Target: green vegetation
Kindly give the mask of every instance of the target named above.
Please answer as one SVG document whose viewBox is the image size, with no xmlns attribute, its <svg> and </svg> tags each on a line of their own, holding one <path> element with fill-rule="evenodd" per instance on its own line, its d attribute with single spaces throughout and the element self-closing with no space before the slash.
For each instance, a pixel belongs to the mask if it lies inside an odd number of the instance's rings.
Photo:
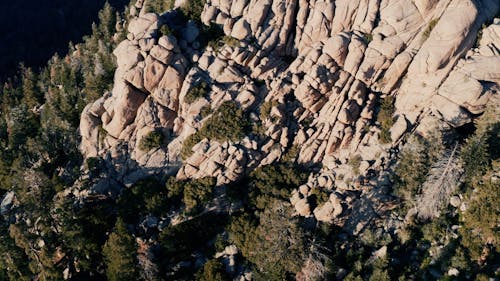
<svg viewBox="0 0 500 281">
<path fill-rule="evenodd" d="M 230 36 L 224 36 L 222 40 L 226 45 L 232 48 L 238 47 L 240 43 L 241 42 L 237 39 Z"/>
<path fill-rule="evenodd" d="M 200 117 L 203 119 L 209 116 L 212 112 L 212 110 L 210 106 L 204 106 L 200 111 Z"/>
<path fill-rule="evenodd" d="M 24 219 L 13 220 L 6 215 L 0 219 L 0 248 L 4 254 L 0 258 L 0 275 L 8 280 L 61 280 L 64 267 L 74 264 L 72 274 L 75 279 L 86 279 L 91 275 L 97 278 L 104 277 L 102 251 L 106 238 L 106 231 L 110 231 L 114 223 L 114 218 L 108 208 L 109 200 L 95 199 L 92 203 L 84 200 L 76 205 L 74 200 L 58 193 L 72 186 L 79 177 L 82 158 L 78 149 L 80 138 L 78 131 L 80 116 L 84 106 L 98 98 L 112 87 L 116 58 L 111 54 L 117 43 L 112 38 L 116 32 L 118 38 L 123 38 L 123 31 L 114 29 L 123 17 L 107 3 L 99 14 L 100 23 L 92 25 L 92 35 L 84 37 L 81 43 L 76 45 L 69 43 L 68 56 L 62 57 L 56 55 L 48 61 L 47 66 L 37 71 L 21 66 L 18 75 L 10 79 L 0 87 L 0 195 L 12 190 L 16 197 L 16 214 Z M 99 159 L 87 161 L 90 176 L 98 176 L 100 167 Z M 86 190 L 92 179 L 81 182 L 81 189 Z"/>
<path fill-rule="evenodd" d="M 393 196 L 382 196 L 396 208 L 388 210 L 390 216 L 366 203 L 352 213 L 363 216 L 374 210 L 378 216 L 362 225 L 348 218 L 342 227 L 294 215 L 290 200 L 291 192 L 307 182 L 310 175 L 319 171 L 295 163 L 301 147 L 294 145 L 283 149 L 282 161 L 262 167 L 249 156 L 249 163 L 239 181 L 217 187 L 215 178 L 178 180 L 170 174 L 160 174 L 131 183 L 132 175 L 115 171 L 106 158 L 94 157 L 83 162 L 79 153 L 79 117 L 84 106 L 110 89 L 114 68 L 114 61 L 111 51 L 117 44 L 111 40 L 119 16 L 107 5 L 101 16 L 101 24 L 94 26 L 93 35 L 85 38 L 83 43 L 70 47 L 70 56 L 52 58 L 47 67 L 38 72 L 22 66 L 18 75 L 0 87 L 0 196 L 12 191 L 15 195 L 14 206 L 0 217 L 0 280 L 62 280 L 66 268 L 74 280 L 234 280 L 237 273 L 226 271 L 224 257 L 215 258 L 215 253 L 234 243 L 239 251 L 235 258 L 238 271 L 251 271 L 254 280 L 333 280 L 345 273 L 345 280 L 483 280 L 497 277 L 500 242 L 498 228 L 500 203 L 498 177 L 500 151 L 498 114 L 490 110 L 477 120 L 476 130 L 466 141 L 458 140 L 463 175 L 455 191 L 463 208 L 445 205 L 438 216 L 423 220 L 411 213 L 436 165 L 455 140 L 427 135 L 411 137 L 398 155 L 397 163 L 388 162 L 388 171 L 395 170 L 392 179 Z M 241 140 L 251 127 L 246 114 L 236 102 L 228 101 L 212 112 L 210 106 L 202 108 L 200 115 L 206 118 L 202 128 L 183 143 L 182 156 L 186 159 L 192 152 L 192 147 L 205 138 L 221 142 Z M 377 119 L 382 131 L 381 141 L 391 142 L 389 130 L 394 122 L 394 99 L 388 96 L 381 103 Z M 138 141 L 142 150 L 151 150 L 165 144 L 161 131 L 153 131 Z M 378 195 L 386 189 L 382 184 L 365 193 L 351 190 L 335 192 L 347 202 L 354 197 Z M 308 200 L 312 208 L 326 203 L 332 191 L 314 187 Z M 208 94 L 208 85 L 199 84 L 186 98 L 192 102 Z M 260 107 L 260 120 L 269 119 L 276 101 L 268 101 Z M 290 125 L 290 135 L 296 134 L 293 129 L 312 126 L 313 118 Z M 185 8 L 193 15 L 199 12 L 202 1 L 190 1 Z M 362 158 L 354 154 L 348 162 L 358 174 Z M 169 1 L 150 1 L 151 9 L 164 9 Z M 237 45 L 237 40 L 226 37 L 221 42 Z M 207 27 L 205 34 L 217 34 L 217 28 Z M 99 141 L 104 141 L 105 131 L 100 128 Z M 455 269 L 458 276 L 449 276 L 450 269 Z"/>
<path fill-rule="evenodd" d="M 211 47 L 215 52 L 217 52 L 225 45 L 226 45 L 232 48 L 238 47 L 240 43 L 238 39 L 228 36 L 224 36 L 220 37 L 216 37 L 207 42 L 207 46 Z"/>
<path fill-rule="evenodd" d="M 424 40 L 428 39 L 432 31 L 436 25 L 438 23 L 439 19 L 434 19 L 429 22 L 429 23 L 423 34 L 423 38 Z"/>
<path fill-rule="evenodd" d="M 205 263 L 205 264 L 202 269 L 196 275 L 196 280 L 203 281 L 227 281 L 231 279 L 226 276 L 225 270 L 223 265 L 219 260 L 215 259 L 212 259 Z"/>
<path fill-rule="evenodd" d="M 395 168 L 394 175 L 394 193 L 403 200 L 402 207 L 404 211 L 413 206 L 416 195 L 421 193 L 421 188 L 432 166 L 443 151 L 443 147 L 441 138 L 437 136 L 432 136 L 431 138 L 427 139 L 416 137 L 410 139 L 407 144 L 401 152 L 401 156 Z"/>
<path fill-rule="evenodd" d="M 352 167 L 353 171 L 356 174 L 354 175 L 359 175 L 360 171 L 359 169 L 362 161 L 363 160 L 361 156 L 359 155 L 355 155 L 348 160 L 348 164 Z"/>
<path fill-rule="evenodd" d="M 173 35 L 173 30 L 167 25 L 165 24 L 160 27 L 160 31 L 161 35 L 159 36 L 166 36 Z"/>
<path fill-rule="evenodd" d="M 116 223 L 114 232 L 111 233 L 103 248 L 103 254 L 106 265 L 106 275 L 110 281 L 133 280 L 138 277 L 136 266 L 136 244 L 133 237 L 128 233 L 124 222 L 119 218 Z"/>
<path fill-rule="evenodd" d="M 313 188 L 311 192 L 315 205 L 316 206 L 321 206 L 329 200 L 329 197 L 330 193 L 328 192 L 323 188 Z"/>
<path fill-rule="evenodd" d="M 139 148 L 144 151 L 149 151 L 158 148 L 162 146 L 164 141 L 164 136 L 162 132 L 160 131 L 154 130 L 149 133 L 142 138 L 139 143 Z"/>
<path fill-rule="evenodd" d="M 199 39 L 201 47 L 204 48 L 208 46 L 209 45 L 213 47 L 216 51 L 218 49 L 217 45 L 220 40 L 225 36 L 224 32 L 220 26 L 215 24 L 212 24 L 208 26 L 202 25 L 200 28 L 200 32 Z"/>
<path fill-rule="evenodd" d="M 462 213 L 460 217 L 462 225 L 460 232 L 463 237 L 462 243 L 472 259 L 477 261 L 478 265 L 484 266 L 490 260 L 494 260 L 499 258 L 498 248 L 500 250 L 500 235 L 498 231 L 498 224 L 500 220 L 500 184 L 494 178 L 495 171 L 498 171 L 500 164 L 500 123 L 498 120 L 498 112 L 489 107 L 488 111 L 478 120 L 476 133 L 468 139 L 462 150 L 461 157 L 463 162 L 464 172 L 464 184 L 463 189 L 468 197 L 468 207 L 466 211 Z"/>
<path fill-rule="evenodd" d="M 146 11 L 149 12 L 154 12 L 160 14 L 161 14 L 166 11 L 170 10 L 174 8 L 175 0 L 147 0 L 146 2 L 145 0 L 146 6 Z"/>
<path fill-rule="evenodd" d="M 289 162 L 285 163 L 281 162 L 275 165 L 265 166 L 257 168 L 241 181 L 228 187 L 229 196 L 235 201 L 239 201 L 245 204 L 244 211 L 232 217 L 230 224 L 227 228 L 230 242 L 235 244 L 241 251 L 244 258 L 254 266 L 254 280 L 285 280 L 298 271 L 305 260 L 308 252 L 306 234 L 299 221 L 291 217 L 291 207 L 288 202 L 290 192 L 297 188 L 307 180 L 308 173 Z"/>
<path fill-rule="evenodd" d="M 103 143 L 105 139 L 108 134 L 106 130 L 104 129 L 102 125 L 99 125 L 98 128 L 98 134 L 99 142 L 102 143 Z"/>
<path fill-rule="evenodd" d="M 168 210 L 167 200 L 168 198 L 168 190 L 157 180 L 153 178 L 146 178 L 135 183 L 132 187 L 123 190 L 120 196 L 117 200 L 117 205 L 118 215 L 124 219 L 128 223 L 136 223 L 142 215 L 149 213 L 158 216 L 165 215 Z"/>
<path fill-rule="evenodd" d="M 446 271 L 450 268 L 457 269 L 458 275 L 452 280 L 480 280 L 487 276 L 495 276 L 495 262 L 499 257 L 498 250 L 500 238 L 496 226 L 500 218 L 498 207 L 500 202 L 499 185 L 494 182 L 494 172 L 498 167 L 498 161 L 500 154 L 498 150 L 499 144 L 498 140 L 500 124 L 497 115 L 494 110 L 489 109 L 482 117 L 478 119 L 476 132 L 468 138 L 461 148 L 461 155 L 463 170 L 462 183 L 458 192 L 463 195 L 462 202 L 468 207 L 462 212 L 450 206 L 446 207 L 441 216 L 430 220 L 421 221 L 417 219 L 412 220 L 399 234 L 401 245 L 408 248 L 426 247 L 427 251 L 422 251 L 415 259 L 420 264 L 418 271 L 412 275 L 424 278 L 436 278 L 432 275 L 441 272 L 443 278 L 447 278 Z M 402 152 L 401 157 L 395 171 L 395 192 L 404 201 L 399 210 L 404 216 L 409 208 L 413 206 L 417 196 L 422 192 L 423 183 L 426 181 L 427 175 L 442 153 L 443 147 L 439 139 L 432 137 L 428 139 L 412 139 Z M 402 268 L 399 274 L 407 277 L 412 276 L 411 270 Z M 428 253 L 434 253 L 433 257 Z"/>
<path fill-rule="evenodd" d="M 201 210 L 201 207 L 206 203 L 212 199 L 212 197 L 216 182 L 215 178 L 208 177 L 194 180 L 186 181 L 178 181 L 173 177 L 168 180 L 166 185 L 168 197 L 171 202 L 177 202 L 182 201 L 185 206 L 185 212 L 189 214 L 194 214 Z"/>
<path fill-rule="evenodd" d="M 190 104 L 194 102 L 198 99 L 201 98 L 205 98 L 207 97 L 210 90 L 209 86 L 208 85 L 205 81 L 202 81 L 201 83 L 194 87 L 190 89 L 184 98 L 186 103 Z"/>
<path fill-rule="evenodd" d="M 188 0 L 187 2 L 186 0 L 184 6 L 181 7 L 181 10 L 184 14 L 186 16 L 191 20 L 200 21 L 201 13 L 202 13 L 204 8 L 205 0 Z"/>
<path fill-rule="evenodd" d="M 307 180 L 307 174 L 289 163 L 278 163 L 280 164 L 260 167 L 253 171 L 250 175 L 248 184 L 249 196 L 249 203 L 255 208 L 263 210 L 272 205 L 274 199 L 279 199 L 287 201 L 291 191 L 299 186 Z"/>
<path fill-rule="evenodd" d="M 480 45 L 481 40 L 483 35 L 484 29 L 488 27 L 487 26 L 486 24 L 482 24 L 482 25 L 478 32 L 475 43 L 474 44 L 474 48 L 478 48 Z"/>
<path fill-rule="evenodd" d="M 209 213 L 184 221 L 175 225 L 172 225 L 165 229 L 160 233 L 159 242 L 161 243 L 163 252 L 167 256 L 166 260 L 176 261 L 180 261 L 189 257 L 193 250 L 203 247 L 207 242 L 217 235 L 223 229 L 227 222 L 227 218 L 223 216 L 219 216 L 213 213 Z"/>
<path fill-rule="evenodd" d="M 278 105 L 278 103 L 276 100 L 272 100 L 263 103 L 260 108 L 260 120 L 262 121 L 270 117 L 272 108 Z"/>
<path fill-rule="evenodd" d="M 368 45 L 372 40 L 373 42 L 373 35 L 369 33 L 365 34 L 363 34 L 363 38 L 364 40 Z"/>
<path fill-rule="evenodd" d="M 395 119 L 393 115 L 395 111 L 394 104 L 394 97 L 388 96 L 381 101 L 379 112 L 377 116 L 377 122 L 381 125 L 380 140 L 383 143 L 390 143 L 391 141 L 390 129 L 394 125 Z"/>
<path fill-rule="evenodd" d="M 299 270 L 305 259 L 306 250 L 304 240 L 304 232 L 300 227 L 297 220 L 291 218 L 290 206 L 282 201 L 272 200 L 268 209 L 265 209 L 259 216 L 259 220 L 260 224 L 256 225 L 254 221 L 248 217 L 243 216 L 233 219 L 229 227 L 230 239 L 242 252 L 243 256 L 255 265 L 257 270 L 255 280 L 284 280 Z"/>
<path fill-rule="evenodd" d="M 215 178 L 205 178 L 200 180 L 191 181 L 185 184 L 183 192 L 183 201 L 186 207 L 186 213 L 192 213 L 199 209 L 205 203 L 212 199 L 213 190 L 215 187 Z"/>
<path fill-rule="evenodd" d="M 197 133 L 191 135 L 185 140 L 184 141 L 182 145 L 181 154 L 182 159 L 186 159 L 191 155 L 193 151 L 192 150 L 194 146 L 203 140 L 202 134 L 197 132 Z"/>
<path fill-rule="evenodd" d="M 221 142 L 230 141 L 237 141 L 243 138 L 248 130 L 249 124 L 248 120 L 243 111 L 234 101 L 229 101 L 223 103 L 204 124 L 200 130 L 186 139 L 181 150 L 181 156 L 185 159 L 191 155 L 193 146 L 205 138 Z"/>
</svg>

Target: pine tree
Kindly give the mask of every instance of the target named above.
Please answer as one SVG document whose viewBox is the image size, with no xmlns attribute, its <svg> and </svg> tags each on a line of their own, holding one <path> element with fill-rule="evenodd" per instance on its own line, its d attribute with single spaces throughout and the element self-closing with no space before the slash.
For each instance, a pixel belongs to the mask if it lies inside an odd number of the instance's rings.
<svg viewBox="0 0 500 281">
<path fill-rule="evenodd" d="M 106 265 L 106 274 L 109 281 L 130 280 L 134 280 L 137 278 L 136 255 L 136 247 L 134 239 L 127 231 L 125 224 L 122 219 L 119 218 L 116 223 L 114 232 L 110 234 L 108 239 L 103 248 L 103 254 Z"/>
</svg>

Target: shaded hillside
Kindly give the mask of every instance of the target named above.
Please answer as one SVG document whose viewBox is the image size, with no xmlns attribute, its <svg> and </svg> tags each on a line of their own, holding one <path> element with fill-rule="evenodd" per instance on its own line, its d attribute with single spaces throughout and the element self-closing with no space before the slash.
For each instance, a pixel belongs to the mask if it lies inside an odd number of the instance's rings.
<svg viewBox="0 0 500 281">
<path fill-rule="evenodd" d="M 60 0 L 20 0 L 18 1 L 0 1 L 0 33 L 3 37 L 0 43 L 0 81 L 15 73 L 19 63 L 24 62 L 26 66 L 38 67 L 44 65 L 55 52 L 64 53 L 67 49 L 68 41 L 80 42 L 83 35 L 91 33 L 91 22 L 97 21 L 97 14 L 104 4 L 106 0 L 72 0 L 68 1 Z M 109 0 L 111 5 L 118 8 L 122 8 L 128 2 L 123 0 Z"/>
</svg>

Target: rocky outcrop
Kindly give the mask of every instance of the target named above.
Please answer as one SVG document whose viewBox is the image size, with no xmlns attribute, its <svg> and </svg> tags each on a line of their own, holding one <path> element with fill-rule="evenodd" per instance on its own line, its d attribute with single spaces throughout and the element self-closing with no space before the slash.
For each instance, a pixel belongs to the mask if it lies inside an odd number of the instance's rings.
<svg viewBox="0 0 500 281">
<path fill-rule="evenodd" d="M 136 12 L 128 25 L 128 37 L 114 50 L 118 66 L 112 91 L 84 109 L 81 120 L 82 151 L 86 157 L 110 158 L 121 175 L 131 181 L 151 172 L 177 172 L 178 179 L 216 177 L 218 185 L 233 182 L 259 165 L 268 165 L 280 160 L 293 146 L 299 149 L 297 161 L 304 164 L 323 164 L 322 172 L 311 176 L 308 189 L 326 188 L 330 199 L 320 207 L 311 205 L 309 193 L 297 190 L 291 195 L 297 214 L 304 216 L 314 216 L 319 220 L 332 222 L 353 205 L 347 201 L 354 198 L 350 191 L 361 188 L 355 183 L 374 171 L 383 169 L 388 159 L 395 156 L 389 152 L 410 132 L 426 133 L 437 123 L 441 126 L 458 127 L 470 122 L 475 115 L 482 113 L 490 97 L 498 91 L 500 80 L 500 23 L 498 19 L 481 31 L 482 35 L 476 47 L 472 47 L 482 24 L 491 19 L 499 8 L 497 1 L 448 0 L 444 1 L 366 1 L 238 0 L 234 1 L 207 1 L 201 19 L 203 24 L 218 24 L 227 36 L 237 39 L 229 44 L 222 40 L 205 48 L 201 47 L 203 31 L 190 21 L 170 27 L 180 31 L 178 37 L 160 34 L 161 25 L 173 22 L 177 12 L 169 11 L 162 15 Z M 203 138 L 191 147 L 185 160 L 179 155 L 188 138 L 201 129 L 224 101 L 235 101 L 259 130 L 249 131 L 241 140 L 225 141 Z M 378 103 L 387 96 L 395 97 L 395 114 L 392 128 L 383 128 L 377 123 Z M 164 136 L 164 143 L 149 151 L 142 151 L 140 141 L 152 131 L 160 131 Z M 192 97 L 192 91 L 203 83 L 208 86 L 202 96 Z M 389 143 L 381 143 L 381 130 L 389 130 Z M 355 168 L 350 161 L 355 155 L 358 160 Z"/>
</svg>

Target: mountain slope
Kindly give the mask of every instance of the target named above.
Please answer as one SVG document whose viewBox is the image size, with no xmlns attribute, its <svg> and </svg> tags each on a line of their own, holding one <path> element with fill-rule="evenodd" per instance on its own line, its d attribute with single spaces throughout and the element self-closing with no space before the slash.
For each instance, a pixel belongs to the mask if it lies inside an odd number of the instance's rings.
<svg viewBox="0 0 500 281">
<path fill-rule="evenodd" d="M 2 195 L 0 234 L 0 279 L 11 280 L 132 280 L 434 280 L 438 279 L 481 280 L 498 275 L 500 238 L 497 231 L 499 215 L 499 130 L 498 107 L 500 31 L 497 1 L 416 1 L 188 0 L 182 1 L 140 0 L 131 2 L 124 14 L 116 17 L 108 5 L 101 14 L 102 22 L 84 42 L 74 47 L 65 58 L 54 57 L 40 74 L 24 69 L 20 81 L 4 86 L 0 131 L 0 190 Z"/>
</svg>

